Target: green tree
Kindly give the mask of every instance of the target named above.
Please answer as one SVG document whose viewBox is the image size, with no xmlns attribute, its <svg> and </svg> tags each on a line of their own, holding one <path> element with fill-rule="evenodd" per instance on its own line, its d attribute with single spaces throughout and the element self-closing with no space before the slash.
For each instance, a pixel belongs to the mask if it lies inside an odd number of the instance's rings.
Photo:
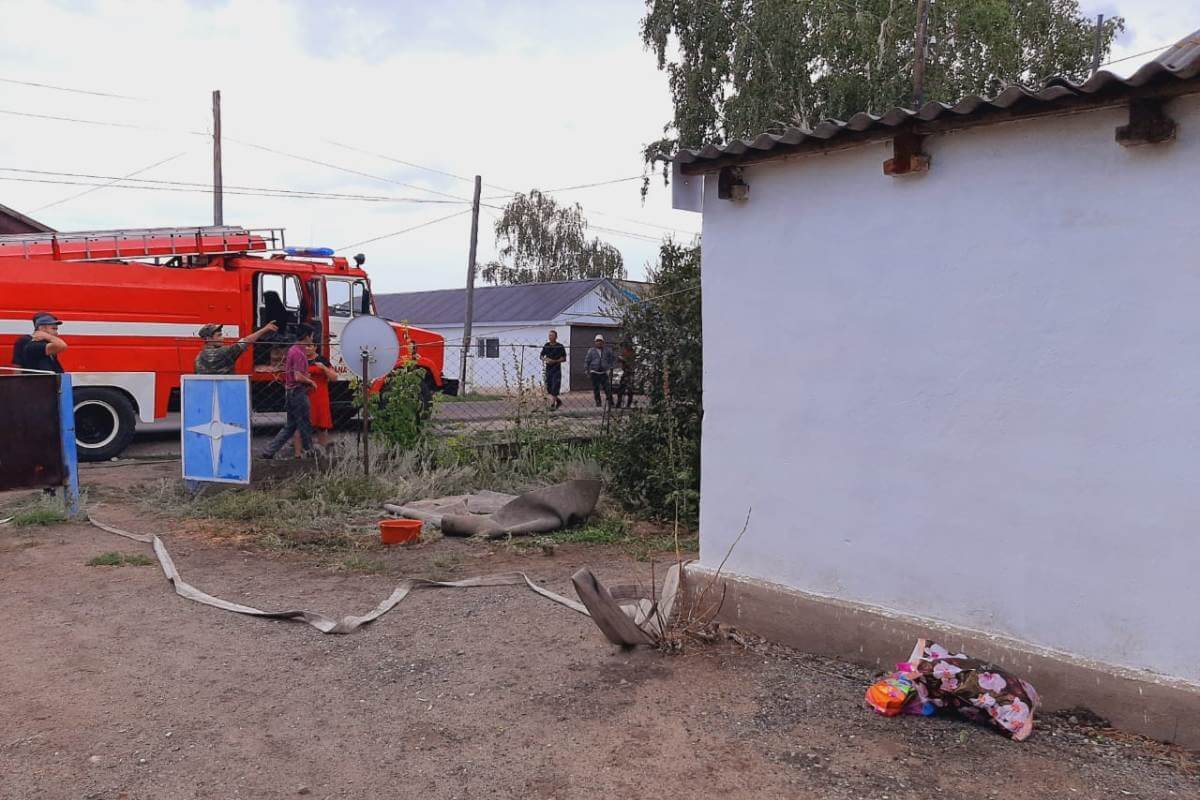
<svg viewBox="0 0 1200 800">
<path fill-rule="evenodd" d="M 647 276 L 654 286 L 652 294 L 622 308 L 622 332 L 635 348 L 634 371 L 637 392 L 647 397 L 648 407 L 637 413 L 617 418 L 609 435 L 602 443 L 602 456 L 611 478 L 610 491 L 623 502 L 651 516 L 668 519 L 677 517 L 686 524 L 694 524 L 698 516 L 702 398 L 702 331 L 699 247 L 687 247 L 668 240 L 661 246 L 658 265 Z"/>
<path fill-rule="evenodd" d="M 811 127 L 824 118 L 845 119 L 859 111 L 879 113 L 896 106 L 911 106 L 916 20 L 915 0 L 648 0 L 641 32 L 644 43 L 657 55 L 659 68 L 667 73 L 675 112 L 662 131 L 667 135 L 646 148 L 647 162 L 676 149 L 755 135 L 791 124 Z M 1081 15 L 1078 0 L 930 0 L 925 85 L 925 98 L 952 101 L 969 94 L 994 95 L 1010 84 L 1035 84 L 1055 74 L 1081 80 L 1089 73 L 1094 37 L 1094 23 Z M 1102 54 L 1107 54 L 1115 34 L 1125 27 L 1122 17 L 1106 20 L 1101 37 Z"/>
<path fill-rule="evenodd" d="M 496 242 L 500 247 L 497 260 L 486 265 L 481 271 L 482 278 L 491 284 L 518 284 L 549 281 L 601 278 L 624 278 L 625 274 L 622 255 L 616 248 L 596 238 L 587 238 L 587 221 L 579 204 L 561 205 L 551 197 L 535 189 L 526 194 L 519 193 L 509 202 L 495 226 Z"/>
</svg>

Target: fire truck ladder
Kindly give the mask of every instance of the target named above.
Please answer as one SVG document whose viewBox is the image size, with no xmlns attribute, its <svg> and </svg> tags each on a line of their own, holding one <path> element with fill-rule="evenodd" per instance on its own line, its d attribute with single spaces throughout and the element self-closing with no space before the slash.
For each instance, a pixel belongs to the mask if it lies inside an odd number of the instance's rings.
<svg viewBox="0 0 1200 800">
<path fill-rule="evenodd" d="M 95 261 L 160 257 L 236 254 L 249 252 L 282 250 L 285 246 L 284 228 L 247 229 L 235 226 L 203 226 L 105 230 L 101 231 L 57 232 L 8 235 L 0 236 L 0 257 L 21 257 L 25 259 L 52 259 L 62 261 Z"/>
</svg>

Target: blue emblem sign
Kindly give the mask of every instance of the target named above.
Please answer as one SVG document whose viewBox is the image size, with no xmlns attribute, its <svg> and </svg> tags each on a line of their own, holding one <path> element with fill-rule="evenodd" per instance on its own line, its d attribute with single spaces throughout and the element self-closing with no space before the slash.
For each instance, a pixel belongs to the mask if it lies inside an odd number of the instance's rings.
<svg viewBox="0 0 1200 800">
<path fill-rule="evenodd" d="M 181 388 L 183 476 L 184 480 L 248 484 L 250 479 L 251 449 L 250 401 L 249 380 L 247 376 L 223 375 L 184 375 Z"/>
</svg>

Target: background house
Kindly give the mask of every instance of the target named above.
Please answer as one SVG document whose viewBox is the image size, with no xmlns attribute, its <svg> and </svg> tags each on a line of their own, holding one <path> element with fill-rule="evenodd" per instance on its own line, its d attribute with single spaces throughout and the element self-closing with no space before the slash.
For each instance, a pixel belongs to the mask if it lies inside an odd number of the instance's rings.
<svg viewBox="0 0 1200 800">
<path fill-rule="evenodd" d="M 1031 680 L 1051 707 L 1085 704 L 1117 724 L 1169 740 L 1200 746 L 1200 629 L 1197 625 L 1200 490 L 1200 33 L 1125 80 L 1102 72 L 1080 86 L 1056 78 L 1039 90 L 1009 89 L 997 97 L 868 116 L 678 154 L 680 206 L 703 202 L 703 308 L 706 336 L 699 575 L 717 568 L 752 511 L 748 530 L 725 564 L 733 579 L 722 612 L 744 626 L 805 648 L 886 667 L 905 657 L 919 634 L 1009 666 Z"/>
<path fill-rule="evenodd" d="M 13 234 L 53 232 L 53 229 L 19 212 L 4 205 L 0 205 L 0 235 Z"/>
<path fill-rule="evenodd" d="M 636 298 L 638 284 L 622 280 L 621 285 L 607 279 L 476 287 L 472 340 L 468 344 L 468 391 L 498 391 L 514 387 L 517 374 L 539 382 L 542 374 L 540 351 L 550 329 L 557 329 L 560 341 L 569 349 L 569 369 L 564 369 L 562 390 L 591 389 L 582 360 L 597 333 L 616 343 L 620 321 L 610 313 L 623 302 Z M 440 290 L 377 295 L 375 301 L 379 315 L 438 332 L 447 338 L 445 375 L 459 379 L 466 299 L 465 289 Z"/>
</svg>

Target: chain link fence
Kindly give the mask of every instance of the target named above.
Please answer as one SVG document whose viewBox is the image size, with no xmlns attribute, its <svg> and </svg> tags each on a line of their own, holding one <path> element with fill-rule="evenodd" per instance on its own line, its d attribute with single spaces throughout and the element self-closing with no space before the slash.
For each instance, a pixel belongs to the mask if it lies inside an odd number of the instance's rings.
<svg viewBox="0 0 1200 800">
<path fill-rule="evenodd" d="M 587 348 L 564 347 L 568 359 L 558 368 L 558 380 L 541 358 L 541 346 L 488 339 L 470 345 L 446 344 L 443 376 L 458 380 L 458 395 L 448 395 L 431 385 L 425 395 L 432 435 L 501 443 L 512 440 L 517 434 L 533 431 L 552 439 L 585 440 L 601 437 L 618 416 L 635 413 L 644 403 L 633 354 L 618 347 L 602 364 L 606 369 L 594 374 L 584 365 Z M 311 361 L 310 374 L 318 383 L 310 396 L 317 439 L 356 436 L 361 426 L 358 382 L 336 356 L 328 362 Z M 251 383 L 253 425 L 258 435 L 269 435 L 284 425 L 286 417 L 283 366 L 288 344 L 262 343 L 254 346 L 254 370 Z M 549 390 L 557 388 L 557 399 Z"/>
</svg>

